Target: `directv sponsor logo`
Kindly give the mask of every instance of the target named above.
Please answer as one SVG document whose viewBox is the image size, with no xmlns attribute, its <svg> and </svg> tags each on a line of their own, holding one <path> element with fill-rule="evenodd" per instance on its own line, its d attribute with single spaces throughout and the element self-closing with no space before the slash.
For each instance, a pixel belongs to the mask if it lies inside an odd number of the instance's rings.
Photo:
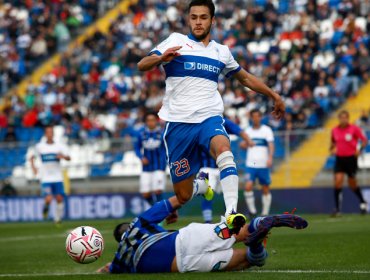
<svg viewBox="0 0 370 280">
<path fill-rule="evenodd" d="M 187 70 L 202 70 L 218 74 L 220 74 L 221 70 L 220 68 L 209 64 L 200 63 L 192 62 L 185 62 L 184 65 L 184 69 Z"/>
<path fill-rule="evenodd" d="M 196 63 L 194 62 L 185 62 L 184 65 L 184 69 L 187 70 L 194 70 L 196 69 L 195 65 L 196 67 Z"/>
</svg>

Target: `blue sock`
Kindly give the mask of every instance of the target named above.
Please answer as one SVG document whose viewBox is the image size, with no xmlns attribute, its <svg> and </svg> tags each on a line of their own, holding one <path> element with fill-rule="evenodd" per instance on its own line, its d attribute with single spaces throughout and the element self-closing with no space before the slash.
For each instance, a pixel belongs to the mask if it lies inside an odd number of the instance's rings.
<svg viewBox="0 0 370 280">
<path fill-rule="evenodd" d="M 206 223 L 211 223 L 212 221 L 212 201 L 208 201 L 205 199 L 203 199 L 202 202 L 201 206 L 202 208 L 202 212 L 205 224 Z"/>
<path fill-rule="evenodd" d="M 259 266 L 259 267 L 263 266 L 268 255 L 267 252 L 261 244 L 262 248 L 262 249 L 259 253 L 255 253 L 250 249 L 252 248 L 247 249 L 246 256 L 246 258 L 250 265 L 255 266 Z"/>
<path fill-rule="evenodd" d="M 264 217 L 258 217 L 253 219 L 252 219 L 248 227 L 249 234 L 250 233 L 252 233 L 257 230 L 257 228 L 260 222 L 263 218 Z M 249 246 L 251 254 L 258 254 L 262 253 L 263 250 L 264 252 L 264 247 L 261 242 L 260 242 L 256 244 L 252 244 Z"/>
</svg>

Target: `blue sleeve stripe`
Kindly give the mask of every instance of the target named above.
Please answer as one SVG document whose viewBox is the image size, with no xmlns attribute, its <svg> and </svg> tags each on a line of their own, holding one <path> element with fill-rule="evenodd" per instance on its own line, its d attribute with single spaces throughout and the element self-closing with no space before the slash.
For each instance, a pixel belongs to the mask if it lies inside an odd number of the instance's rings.
<svg viewBox="0 0 370 280">
<path fill-rule="evenodd" d="M 225 129 L 228 134 L 240 135 L 242 131 L 242 130 L 238 125 L 226 118 L 223 119 L 225 120 L 224 125 Z"/>
<path fill-rule="evenodd" d="M 152 51 L 146 55 L 149 56 L 150 56 L 154 54 L 159 55 L 159 56 L 163 54 L 161 52 L 157 50 L 154 50 Z"/>
<path fill-rule="evenodd" d="M 226 74 L 227 79 L 228 78 L 240 71 L 242 69 L 240 65 L 238 68 L 231 71 Z"/>
</svg>

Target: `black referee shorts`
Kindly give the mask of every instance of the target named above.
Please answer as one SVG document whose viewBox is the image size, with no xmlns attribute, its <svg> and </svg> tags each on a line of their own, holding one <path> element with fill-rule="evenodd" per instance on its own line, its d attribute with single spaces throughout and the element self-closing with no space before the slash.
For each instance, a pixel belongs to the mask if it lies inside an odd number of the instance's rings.
<svg viewBox="0 0 370 280">
<path fill-rule="evenodd" d="M 348 156 L 344 157 L 340 156 L 336 156 L 335 166 L 334 169 L 334 173 L 344 173 L 348 175 L 348 177 L 353 178 L 355 177 L 358 169 L 357 158 L 356 156 Z"/>
</svg>

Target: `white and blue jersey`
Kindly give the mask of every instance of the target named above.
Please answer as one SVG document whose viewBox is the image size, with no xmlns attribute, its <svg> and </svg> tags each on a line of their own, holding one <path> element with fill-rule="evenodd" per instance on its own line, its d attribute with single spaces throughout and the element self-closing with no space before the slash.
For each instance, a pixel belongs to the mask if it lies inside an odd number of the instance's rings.
<svg viewBox="0 0 370 280">
<path fill-rule="evenodd" d="M 157 224 L 164 220 L 174 210 L 168 200 L 164 200 L 155 204 L 149 209 L 132 221 L 127 231 L 122 236 L 121 241 L 110 268 L 110 273 L 144 273 L 167 272 L 171 272 L 171 265 L 173 260 L 176 255 L 176 251 L 175 244 L 178 231 L 173 232 L 169 232 Z"/>
<path fill-rule="evenodd" d="M 247 159 L 246 157 L 247 176 L 247 180 L 255 182 L 257 178 L 262 185 L 270 185 L 271 183 L 270 171 L 267 165 L 267 163 L 269 156 L 269 143 L 274 143 L 274 137 L 273 132 L 271 128 L 265 125 L 261 125 L 259 128 L 255 128 L 251 127 L 247 128 L 246 132 L 255 144 L 255 146 L 248 148 Z"/>
<path fill-rule="evenodd" d="M 154 130 L 150 130 L 146 127 L 138 133 L 137 141 L 135 143 L 135 152 L 137 156 L 141 159 L 145 157 L 150 162 L 146 165 L 143 165 L 143 172 L 151 172 L 160 170 L 163 171 L 166 169 L 167 162 L 166 159 L 166 153 L 164 144 L 163 139 L 163 132 L 159 127 Z"/>
<path fill-rule="evenodd" d="M 161 55 L 168 49 L 172 47 L 179 46 L 183 47 L 177 52 L 181 55 L 176 57 L 171 61 L 163 64 L 166 75 L 166 91 L 162 107 L 159 113 L 160 118 L 166 121 L 172 122 L 189 123 L 201 123 L 205 120 L 211 117 L 223 114 L 224 108 L 222 98 L 218 91 L 218 78 L 222 74 L 229 77 L 242 69 L 234 59 L 228 47 L 217 43 L 213 40 L 206 46 L 191 35 L 187 36 L 179 33 L 173 33 L 149 53 L 154 54 Z"/>
<path fill-rule="evenodd" d="M 68 157 L 68 150 L 66 146 L 60 143 L 52 142 L 54 143 L 49 143 L 42 141 L 35 146 L 35 156 L 40 157 L 41 161 L 41 165 L 39 169 L 39 176 L 41 183 L 50 183 L 63 182 L 63 175 L 62 168 L 58 154 L 61 154 Z"/>
</svg>

